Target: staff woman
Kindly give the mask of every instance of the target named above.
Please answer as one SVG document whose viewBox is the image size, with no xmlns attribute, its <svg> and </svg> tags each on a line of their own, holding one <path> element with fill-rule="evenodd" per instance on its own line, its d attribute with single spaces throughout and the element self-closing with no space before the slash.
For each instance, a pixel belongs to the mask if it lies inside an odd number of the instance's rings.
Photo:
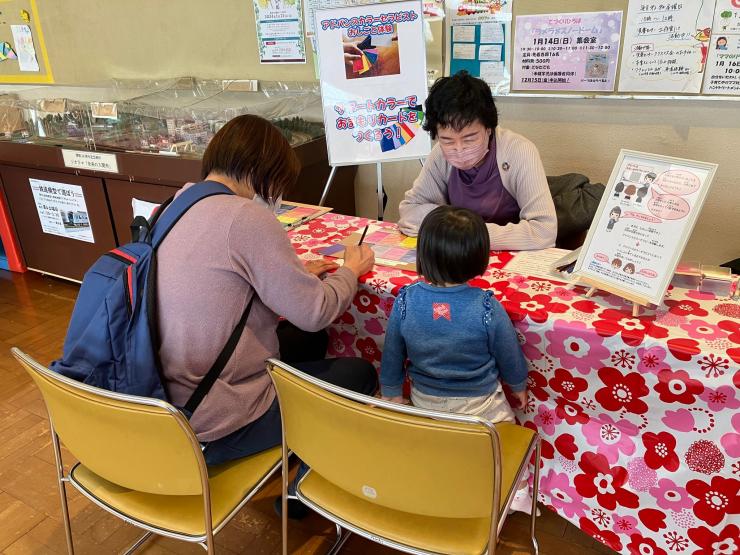
<svg viewBox="0 0 740 555">
<path fill-rule="evenodd" d="M 525 250 L 540 249 L 554 246 L 557 233 L 556 213 L 541 160 L 534 144 L 522 136 L 498 126 L 498 115 L 490 89 L 485 82 L 462 71 L 453 76 L 439 79 L 431 89 L 425 105 L 424 129 L 437 141 L 422 170 L 400 205 L 399 229 L 405 234 L 415 236 L 424 217 L 436 207 L 445 204 L 467 208 L 481 215 L 487 224 L 492 249 L 501 250 Z"/>
</svg>

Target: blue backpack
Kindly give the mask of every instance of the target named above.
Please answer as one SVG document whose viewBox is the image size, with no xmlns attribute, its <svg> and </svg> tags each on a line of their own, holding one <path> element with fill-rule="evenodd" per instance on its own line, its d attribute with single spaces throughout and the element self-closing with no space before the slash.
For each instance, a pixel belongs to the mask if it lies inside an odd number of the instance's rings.
<svg viewBox="0 0 740 555">
<path fill-rule="evenodd" d="M 155 212 L 151 222 L 140 216 L 131 223 L 132 242 L 110 251 L 99 258 L 86 273 L 75 305 L 65 339 L 62 358 L 53 361 L 50 367 L 53 371 L 82 382 L 110 391 L 167 400 L 158 353 L 159 345 L 156 294 L 156 251 L 167 234 L 188 209 L 202 199 L 218 194 L 234 194 L 231 190 L 218 182 L 202 182 L 190 187 L 176 198 L 168 200 Z M 184 407 L 186 414 L 192 413 L 216 380 L 231 356 L 242 333 L 252 304 L 251 300 L 219 356 Z"/>
</svg>

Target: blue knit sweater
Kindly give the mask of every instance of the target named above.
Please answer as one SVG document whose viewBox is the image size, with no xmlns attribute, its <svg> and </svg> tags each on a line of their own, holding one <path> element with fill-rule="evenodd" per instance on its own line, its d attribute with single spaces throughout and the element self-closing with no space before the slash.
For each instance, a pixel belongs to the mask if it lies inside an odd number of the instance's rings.
<svg viewBox="0 0 740 555">
<path fill-rule="evenodd" d="M 388 397 L 401 395 L 405 362 L 408 357 L 407 370 L 414 387 L 425 394 L 446 397 L 469 397 L 490 395 L 496 390 L 499 377 L 515 391 L 525 390 L 528 368 L 509 317 L 490 291 L 472 287 L 466 284 L 450 287 L 439 287 L 421 282 L 402 288 L 393 306 L 386 334 L 380 374 L 381 394 Z"/>
</svg>

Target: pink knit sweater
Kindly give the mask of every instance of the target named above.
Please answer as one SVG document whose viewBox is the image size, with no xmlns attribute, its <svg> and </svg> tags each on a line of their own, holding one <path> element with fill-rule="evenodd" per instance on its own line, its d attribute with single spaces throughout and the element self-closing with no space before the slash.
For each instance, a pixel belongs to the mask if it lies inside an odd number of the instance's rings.
<svg viewBox="0 0 740 555">
<path fill-rule="evenodd" d="M 249 299 L 257 293 L 244 332 L 234 354 L 219 378 L 190 421 L 201 441 L 211 441 L 229 434 L 261 416 L 274 400 L 275 392 L 265 368 L 265 359 L 279 355 L 276 328 L 279 314 L 308 332 L 323 329 L 346 310 L 356 291 L 356 278 L 349 269 L 341 268 L 322 281 L 306 271 L 294 251 L 285 232 L 272 213 L 252 200 L 235 196 L 219 195 L 202 200 L 187 212 L 167 236 L 158 251 L 157 297 L 161 342 L 160 354 L 168 393 L 175 405 L 182 406 L 215 360 L 243 312 Z"/>
</svg>

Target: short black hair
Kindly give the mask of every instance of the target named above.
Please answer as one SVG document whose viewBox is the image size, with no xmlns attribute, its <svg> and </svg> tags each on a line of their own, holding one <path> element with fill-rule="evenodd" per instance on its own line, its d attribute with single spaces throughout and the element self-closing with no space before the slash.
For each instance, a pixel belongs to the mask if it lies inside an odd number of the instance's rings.
<svg viewBox="0 0 740 555">
<path fill-rule="evenodd" d="M 425 114 L 423 128 L 430 133 L 431 139 L 437 139 L 438 127 L 451 127 L 457 131 L 479 120 L 485 128 L 493 130 L 498 124 L 498 114 L 489 85 L 484 81 L 470 75 L 467 71 L 463 70 L 454 75 L 438 79 L 431 88 L 425 104 Z"/>
<path fill-rule="evenodd" d="M 485 223 L 479 215 L 467 209 L 444 205 L 433 210 L 424 218 L 419 231 L 417 254 L 417 272 L 435 285 L 464 283 L 475 277 L 484 273 L 488 265 L 490 252 L 490 239 Z"/>
</svg>

